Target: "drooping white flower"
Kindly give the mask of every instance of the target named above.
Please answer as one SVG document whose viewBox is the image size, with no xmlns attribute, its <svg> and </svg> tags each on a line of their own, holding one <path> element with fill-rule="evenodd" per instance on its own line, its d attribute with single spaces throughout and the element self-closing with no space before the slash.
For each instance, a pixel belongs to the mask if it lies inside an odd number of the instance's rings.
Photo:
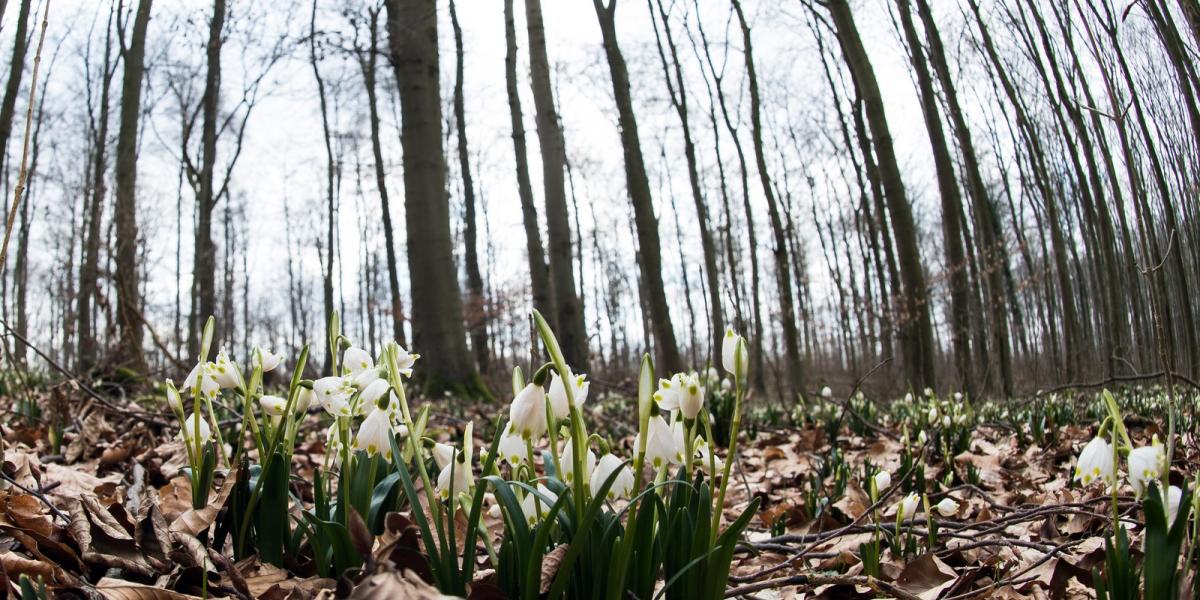
<svg viewBox="0 0 1200 600">
<path fill-rule="evenodd" d="M 738 375 L 736 369 L 737 363 L 741 363 L 743 370 L 746 368 L 748 360 L 747 352 L 743 341 L 741 356 L 737 356 L 738 341 L 742 341 L 742 337 L 734 332 L 731 326 L 726 331 L 722 343 L 722 363 L 725 370 L 732 375 Z"/>
<path fill-rule="evenodd" d="M 343 357 L 343 368 L 351 375 L 355 375 L 371 368 L 374 367 L 374 361 L 369 351 L 360 347 L 352 346 L 345 350 Z"/>
<path fill-rule="evenodd" d="M 928 387 L 924 388 L 924 395 L 927 397 L 933 397 L 934 395 L 934 391 L 931 387 Z"/>
<path fill-rule="evenodd" d="M 885 470 L 880 470 L 873 476 L 876 492 L 881 494 L 886 490 L 890 488 L 892 481 L 890 473 Z"/>
<path fill-rule="evenodd" d="M 924 445 L 928 442 L 928 437 L 925 430 L 921 430 L 918 435 L 918 439 L 917 440 L 919 444 Z"/>
<path fill-rule="evenodd" d="M 832 391 L 829 386 L 825 386 L 820 390 L 821 397 L 828 400 L 828 399 L 832 398 Z"/>
<path fill-rule="evenodd" d="M 206 444 L 211 438 L 211 429 L 207 419 L 202 416 L 197 419 L 197 415 L 194 413 L 184 419 L 181 433 L 186 443 L 193 445 L 198 442 L 195 436 L 197 429 L 197 420 L 199 424 L 198 428 L 199 438 L 199 444 Z"/>
<path fill-rule="evenodd" d="M 1162 444 L 1155 438 L 1152 445 L 1136 448 L 1129 453 L 1127 460 L 1128 477 L 1137 497 L 1141 497 L 1145 491 L 1147 484 L 1161 478 L 1166 465 L 1165 451 Z"/>
<path fill-rule="evenodd" d="M 313 390 L 307 387 L 301 386 L 297 394 L 295 406 L 297 413 L 301 414 L 305 413 L 314 402 L 319 403 Z"/>
<path fill-rule="evenodd" d="M 267 349 L 259 347 L 254 347 L 253 354 L 258 365 L 264 373 L 272 371 L 278 367 L 282 362 L 285 357 L 281 354 L 276 354 Z"/>
<path fill-rule="evenodd" d="M 896 510 L 897 518 L 901 520 L 910 520 L 915 517 L 920 503 L 920 496 L 914 492 L 901 499 L 896 505 Z"/>
<path fill-rule="evenodd" d="M 677 373 L 669 379 L 660 379 L 658 389 L 654 394 L 653 398 L 660 410 L 668 413 L 679 409 L 680 397 L 680 390 L 683 385 L 681 379 L 683 375 Z"/>
<path fill-rule="evenodd" d="M 523 438 L 532 440 L 540 438 L 547 431 L 545 392 L 542 387 L 533 383 L 529 383 L 516 395 L 510 406 L 510 422 L 515 431 L 519 433 Z"/>
<path fill-rule="evenodd" d="M 685 418 L 690 419 L 695 419 L 703 405 L 705 392 L 703 387 L 701 387 L 699 376 L 693 372 L 693 374 L 680 376 L 680 386 L 677 391 L 677 395 L 679 403 L 679 408 Z"/>
<path fill-rule="evenodd" d="M 378 378 L 373 381 L 360 391 L 360 402 L 369 407 L 373 407 L 382 396 L 389 391 L 390 385 L 386 379 Z"/>
<path fill-rule="evenodd" d="M 713 476 L 715 473 L 710 472 L 710 454 L 713 462 L 711 466 L 717 473 L 724 469 L 724 463 L 720 457 L 712 454 L 710 446 L 706 440 L 701 440 L 696 446 L 696 453 L 701 469 Z"/>
<path fill-rule="evenodd" d="M 313 381 L 313 391 L 316 397 L 320 401 L 323 408 L 331 415 L 337 417 L 351 417 L 351 410 L 349 401 L 354 392 L 347 379 L 336 376 L 329 376 Z"/>
<path fill-rule="evenodd" d="M 942 499 L 935 507 L 936 511 L 942 516 L 948 518 L 956 515 L 959 509 L 959 503 L 952 498 L 948 496 Z"/>
<path fill-rule="evenodd" d="M 168 404 L 176 414 L 181 414 L 184 410 L 181 397 L 179 391 L 168 381 L 166 395 Z"/>
<path fill-rule="evenodd" d="M 382 455 L 385 459 L 390 460 L 392 455 L 391 446 L 392 423 L 386 411 L 375 406 L 362 422 L 355 438 L 354 445 L 355 450 L 364 450 L 370 455 Z"/>
<path fill-rule="evenodd" d="M 467 493 L 474 484 L 471 462 L 465 459 L 455 460 L 445 466 L 439 474 L 436 485 L 439 496 L 444 500 L 456 496 L 461 493 Z"/>
<path fill-rule="evenodd" d="M 963 394 L 960 392 L 955 392 L 953 396 L 956 402 L 960 402 L 963 398 Z"/>
<path fill-rule="evenodd" d="M 240 378 L 237 366 L 228 356 L 225 350 L 221 350 L 218 354 L 216 361 L 212 362 L 213 368 L 212 375 L 222 389 L 231 389 L 239 387 Z"/>
<path fill-rule="evenodd" d="M 544 517 L 545 517 L 553 503 L 557 501 L 557 495 L 553 493 L 542 484 L 538 483 L 537 489 L 541 496 L 535 496 L 532 492 L 527 492 L 524 498 L 521 502 L 521 507 L 528 524 L 532 525 Z"/>
<path fill-rule="evenodd" d="M 201 395 L 210 399 L 216 396 L 221 387 L 213 375 L 212 363 L 198 363 L 191 371 L 185 379 L 182 385 L 183 390 L 187 393 L 192 394 L 198 381 Z"/>
<path fill-rule="evenodd" d="M 949 415 L 943 415 L 942 419 L 941 424 L 943 428 L 948 428 L 953 424 Z"/>
<path fill-rule="evenodd" d="M 444 469 L 453 460 L 458 451 L 452 446 L 437 441 L 433 446 L 430 451 L 439 469 Z"/>
<path fill-rule="evenodd" d="M 560 457 L 560 462 L 562 470 L 562 480 L 569 485 L 574 484 L 574 469 L 573 440 L 569 438 L 564 445 Z M 584 471 L 583 475 L 584 481 L 589 481 L 591 477 L 597 461 L 595 453 L 589 448 L 587 448 L 583 458 L 584 458 L 582 466 Z"/>
<path fill-rule="evenodd" d="M 1087 444 L 1082 451 L 1077 462 L 1074 479 L 1080 481 L 1086 486 L 1097 480 L 1102 480 L 1112 486 L 1115 482 L 1115 469 L 1112 446 L 1104 438 L 1096 437 Z"/>
<path fill-rule="evenodd" d="M 1177 518 L 1182 499 L 1182 489 L 1176 486 L 1172 485 L 1167 489 L 1166 500 L 1166 515 L 1168 527 L 1173 526 Z"/>
<path fill-rule="evenodd" d="M 563 419 L 568 416 L 570 407 L 568 403 L 567 392 L 562 380 L 558 375 L 557 371 L 551 371 L 550 378 L 550 383 L 548 395 L 553 413 L 556 419 Z M 572 375 L 571 379 L 573 384 L 572 390 L 575 408 L 580 408 L 586 400 L 590 384 L 586 379 L 585 375 Z"/>
<path fill-rule="evenodd" d="M 597 466 L 592 472 L 590 485 L 593 492 L 601 487 L 614 472 L 618 473 L 608 491 L 607 496 L 608 500 L 614 500 L 628 497 L 634 486 L 634 477 L 631 469 L 616 455 L 610 453 L 601 457 Z"/>
<path fill-rule="evenodd" d="M 519 434 L 515 434 L 509 427 L 505 427 L 498 446 L 499 457 L 507 462 L 514 467 L 530 459 L 526 442 Z"/>
<path fill-rule="evenodd" d="M 680 451 L 676 447 L 675 436 L 670 427 L 661 416 L 655 416 L 649 419 L 646 452 L 646 458 L 655 469 L 661 469 L 669 463 L 674 462 Z"/>
<path fill-rule="evenodd" d="M 259 400 L 260 406 L 265 414 L 274 417 L 279 417 L 283 416 L 287 405 L 287 400 L 281 397 L 272 395 L 264 395 Z"/>
<path fill-rule="evenodd" d="M 416 360 L 420 358 L 420 354 L 410 353 L 405 347 L 397 345 L 397 355 L 396 357 L 397 367 L 401 374 L 406 377 L 411 377 Z"/>
</svg>

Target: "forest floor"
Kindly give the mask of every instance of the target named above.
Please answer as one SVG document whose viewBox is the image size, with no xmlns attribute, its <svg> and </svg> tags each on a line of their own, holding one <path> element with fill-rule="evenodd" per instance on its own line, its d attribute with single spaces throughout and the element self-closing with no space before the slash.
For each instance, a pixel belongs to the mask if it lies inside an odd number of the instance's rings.
<svg viewBox="0 0 1200 600">
<path fill-rule="evenodd" d="M 862 398 L 809 402 L 785 416 L 760 405 L 749 412 L 725 512 L 733 520 L 754 496 L 763 502 L 734 561 L 727 597 L 764 598 L 1077 598 L 1092 597 L 1092 570 L 1103 563 L 1113 497 L 1098 485 L 1084 489 L 1070 479 L 1079 449 L 1097 432 L 1096 402 L 1091 394 L 974 405 L 946 400 L 934 426 L 922 427 L 927 399 L 877 403 Z M 350 593 L 354 582 L 318 578 L 305 564 L 284 569 L 209 548 L 189 533 L 216 521 L 229 495 L 215 490 L 207 509 L 192 511 L 186 453 L 166 411 L 119 397 L 101 401 L 68 382 L 2 398 L 4 457 L 0 497 L 0 589 L 13 593 L 20 575 L 40 576 L 55 596 L 128 600 L 196 597 L 303 598 Z M 1141 444 L 1164 432 L 1161 389 L 1139 388 L 1119 394 L 1131 437 Z M 312 415 L 308 438 L 296 448 L 292 489 L 299 499 L 312 500 L 311 472 L 325 460 L 318 415 Z M 431 431 L 450 439 L 466 417 L 488 423 L 495 406 L 442 413 L 446 400 L 433 405 Z M 1194 423 L 1182 419 L 1173 480 L 1188 477 L 1198 457 Z M 1141 548 L 1141 508 L 1127 488 L 1115 500 L 1132 533 L 1131 547 Z M 911 490 L 926 492 L 914 519 L 897 519 L 898 502 Z M 867 577 L 862 555 L 875 540 L 883 540 L 876 577 Z M 601 430 L 604 415 L 632 400 L 609 397 L 592 409 Z M 69 415 L 57 452 L 48 425 L 53 415 Z M 871 474 L 887 470 L 892 483 L 872 497 Z M 431 589 L 407 582 L 403 595 L 436 598 Z M 486 557 L 480 545 L 480 577 L 487 578 Z M 502 528 L 493 516 L 484 523 L 497 534 Z M 947 497 L 953 510 L 930 510 Z M 31 401 L 46 409 L 30 417 Z M 201 591 L 202 572 L 208 571 L 207 591 Z M 376 541 L 376 552 L 387 543 L 387 533 Z"/>
</svg>

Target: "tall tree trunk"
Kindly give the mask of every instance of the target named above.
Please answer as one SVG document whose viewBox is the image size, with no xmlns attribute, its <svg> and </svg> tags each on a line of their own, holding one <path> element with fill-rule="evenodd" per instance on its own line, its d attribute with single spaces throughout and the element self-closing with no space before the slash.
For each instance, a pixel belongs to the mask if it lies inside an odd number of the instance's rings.
<svg viewBox="0 0 1200 600">
<path fill-rule="evenodd" d="M 743 49 L 750 93 L 752 141 L 762 190 L 767 202 L 769 218 L 774 232 L 776 268 L 780 299 L 780 316 L 783 333 L 788 386 L 791 397 L 804 392 L 805 380 L 799 348 L 793 287 L 788 252 L 787 236 L 766 161 L 761 118 L 761 101 L 753 56 L 751 33 L 739 0 L 732 0 L 732 5 L 738 19 L 743 39 Z"/>
<path fill-rule="evenodd" d="M 917 389 L 935 384 L 935 350 L 928 292 L 922 267 L 916 228 L 894 150 L 881 95 L 874 71 L 861 40 L 847 0 L 831 0 L 827 5 L 842 46 L 844 59 L 862 95 L 867 121 L 870 127 L 883 190 L 888 205 L 899 261 L 900 275 L 904 285 L 905 310 L 902 316 L 902 328 L 906 351 L 906 363 L 910 383 Z"/>
<path fill-rule="evenodd" d="M 124 70 L 115 166 L 115 185 L 116 267 L 114 275 L 117 289 L 118 313 L 121 334 L 118 349 L 118 359 L 122 365 L 140 372 L 145 372 L 145 362 L 142 351 L 143 326 L 140 305 L 137 251 L 138 232 L 136 202 L 138 128 L 141 115 L 141 101 L 146 35 L 153 0 L 140 0 L 134 19 L 134 26 L 128 47 L 123 49 Z"/>
<path fill-rule="evenodd" d="M 943 240 L 950 291 L 950 318 L 951 342 L 961 386 L 972 396 L 975 392 L 970 343 L 970 327 L 969 286 L 962 228 L 962 202 L 952 159 L 942 126 L 937 100 L 923 47 L 913 22 L 909 0 L 895 0 L 917 82 L 925 125 L 933 153 L 934 163 L 941 199 Z"/>
<path fill-rule="evenodd" d="M 450 0 L 449 6 L 456 50 L 456 74 L 453 103 L 457 137 L 457 147 L 460 169 L 463 183 L 465 256 L 468 292 L 467 309 L 468 327 L 477 366 L 482 372 L 487 372 L 489 364 L 488 321 L 483 292 L 483 282 L 480 270 L 477 246 L 476 203 L 474 186 L 469 158 L 465 116 L 464 87 L 464 54 L 462 36 L 454 0 Z"/>
<path fill-rule="evenodd" d="M 546 263 L 540 228 L 528 168 L 528 161 L 522 110 L 518 87 L 516 67 L 517 53 L 513 0 L 504 0 L 506 53 L 505 60 L 505 76 L 519 197 L 526 236 L 526 248 L 530 274 L 533 306 L 541 313 L 553 328 L 557 329 L 557 315 L 549 269 Z"/>
<path fill-rule="evenodd" d="M 201 164 L 196 202 L 198 215 L 194 247 L 194 296 L 190 327 L 189 354 L 198 355 L 203 321 L 215 313 L 215 247 L 212 237 L 212 215 L 216 202 L 214 184 L 220 97 L 222 33 L 226 14 L 226 0 L 214 0 L 206 52 L 206 80 L 202 99 Z"/>
<path fill-rule="evenodd" d="M 389 45 L 401 102 L 401 138 L 403 153 L 408 257 L 412 298 L 413 347 L 431 359 L 419 372 L 424 376 L 423 391 L 433 394 L 456 389 L 469 394 L 486 394 L 468 353 L 462 316 L 462 304 L 453 252 L 449 218 L 449 199 L 446 184 L 438 62 L 436 0 L 387 0 Z"/>
<path fill-rule="evenodd" d="M 369 8 L 370 43 L 368 49 L 358 57 L 363 74 L 368 103 L 372 150 L 376 183 L 381 205 L 380 209 L 385 241 L 385 249 L 387 262 L 393 337 L 400 345 L 407 345 L 403 324 L 404 316 L 402 297 L 399 284 L 398 269 L 390 207 L 389 194 L 386 179 L 386 166 L 384 162 L 380 132 L 380 121 L 376 85 L 376 70 L 378 47 L 378 21 L 380 8 Z"/>
<path fill-rule="evenodd" d="M 336 238 L 335 233 L 335 221 L 337 209 L 337 161 L 332 144 L 333 132 L 328 115 L 328 104 L 325 83 L 319 68 L 319 59 L 317 53 L 317 38 L 316 21 L 318 0 L 314 0 L 312 4 L 309 39 L 310 63 L 317 86 L 324 145 L 327 160 L 326 171 L 326 225 L 325 256 L 323 262 L 323 295 L 325 324 L 331 322 L 335 309 L 333 283 L 335 260 L 340 264 L 340 252 L 335 253 Z M 332 370 L 336 348 L 330 349 L 331 339 L 327 345 L 322 371 L 326 375 L 333 375 Z"/>
<path fill-rule="evenodd" d="M 660 238 L 638 135 L 636 118 L 633 110 L 628 71 L 617 41 L 615 19 L 616 1 L 612 0 L 606 7 L 601 0 L 592 0 L 600 26 L 618 112 L 618 121 L 623 149 L 627 185 L 633 209 L 639 250 L 639 263 L 649 311 L 649 320 L 653 333 L 657 357 L 656 366 L 661 373 L 680 372 L 682 364 L 662 280 L 662 267 Z"/>
<path fill-rule="evenodd" d="M 565 142 L 553 95 L 540 0 L 525 0 L 525 8 L 530 60 L 531 84 L 536 115 L 536 127 L 542 159 L 542 169 L 548 237 L 548 257 L 555 304 L 557 310 L 556 333 L 568 364 L 580 369 L 586 369 L 588 362 L 588 342 L 581 294 L 577 292 L 572 254 L 571 235 L 564 183 L 564 170 L 566 166 Z"/>
<path fill-rule="evenodd" d="M 710 312 L 708 325 L 711 335 L 708 357 L 715 363 L 719 357 L 724 331 L 724 317 L 721 299 L 720 274 L 717 265 L 717 249 L 710 227 L 707 207 L 700 181 L 698 163 L 690 126 L 685 81 L 671 29 L 667 12 L 661 0 L 657 0 L 657 8 L 663 27 L 663 37 L 666 41 L 671 60 L 669 65 L 655 26 L 655 32 L 657 47 L 671 101 L 680 120 L 688 169 L 689 180 L 701 241 L 706 279 L 709 296 L 708 303 Z M 654 22 L 655 6 L 648 0 L 648 5 Z"/>
<path fill-rule="evenodd" d="M 80 271 L 80 283 L 77 309 L 78 331 L 77 372 L 88 373 L 96 366 L 98 347 L 97 325 L 94 321 L 93 298 L 98 289 L 99 276 L 100 226 L 103 214 L 103 202 L 106 194 L 107 154 L 111 83 L 115 67 L 112 63 L 111 18 L 110 12 L 101 75 L 101 95 L 95 135 L 91 179 L 91 194 L 87 211 L 87 234 L 85 239 L 84 256 Z"/>
<path fill-rule="evenodd" d="M 968 196 L 972 204 L 982 272 L 986 272 L 990 337 L 992 350 L 998 361 L 1001 390 L 1006 398 L 1014 394 L 1007 310 L 1006 311 L 1004 274 L 1009 272 L 1009 260 L 995 207 L 989 197 L 983 180 L 969 126 L 964 116 L 950 72 L 942 41 L 927 0 L 916 0 L 916 6 L 924 27 L 929 46 L 929 57 L 941 87 L 962 158 Z"/>
<path fill-rule="evenodd" d="M 28 23 L 31 6 L 31 0 L 21 0 L 14 36 L 14 42 L 10 65 L 10 71 L 2 102 L 0 102 L 0 173 L 5 171 L 8 143 L 11 136 L 17 100 L 19 95 L 23 76 L 25 60 L 28 48 Z"/>
</svg>

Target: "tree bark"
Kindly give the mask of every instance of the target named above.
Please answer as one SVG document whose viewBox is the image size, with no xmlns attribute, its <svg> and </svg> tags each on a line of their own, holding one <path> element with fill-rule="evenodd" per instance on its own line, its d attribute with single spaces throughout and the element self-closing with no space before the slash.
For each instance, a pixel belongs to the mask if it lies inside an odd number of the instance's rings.
<svg viewBox="0 0 1200 600">
<path fill-rule="evenodd" d="M 845 61 L 862 94 L 867 121 L 871 129 L 881 182 L 890 215 L 904 288 L 905 310 L 901 320 L 909 381 L 914 388 L 931 387 L 935 382 L 935 350 L 927 289 L 918 245 L 916 228 L 895 154 L 878 83 L 846 0 L 830 0 L 827 5 L 835 25 Z"/>
<path fill-rule="evenodd" d="M 530 71 L 536 117 L 536 129 L 541 150 L 544 193 L 548 238 L 548 253 L 551 282 L 557 314 L 556 333 L 568 364 L 586 371 L 589 352 L 582 297 L 577 291 L 573 265 L 571 235 L 564 183 L 564 172 L 566 164 L 565 142 L 553 95 L 540 0 L 525 0 L 525 8 L 530 60 Z"/>
<path fill-rule="evenodd" d="M 111 13 L 107 25 L 106 40 L 101 75 L 101 91 L 99 113 L 95 133 L 91 180 L 91 196 L 87 212 L 87 234 L 85 240 L 84 258 L 80 270 L 80 284 L 77 310 L 78 330 L 77 371 L 81 373 L 89 373 L 96 365 L 99 344 L 94 321 L 93 299 L 98 289 L 99 276 L 100 226 L 103 214 L 103 203 L 107 190 L 106 178 L 107 168 L 107 151 L 110 108 L 110 90 L 115 67 L 111 59 Z"/>
<path fill-rule="evenodd" d="M 116 269 L 114 275 L 117 289 L 118 313 L 121 334 L 118 349 L 118 359 L 121 365 L 139 372 L 145 372 L 145 361 L 142 351 L 143 325 L 140 305 L 137 251 L 138 234 L 136 193 L 138 133 L 141 110 L 141 97 L 147 29 L 153 0 L 139 0 L 129 46 L 123 50 L 124 69 L 115 168 L 115 183 Z"/>
<path fill-rule="evenodd" d="M 627 184 L 633 209 L 639 250 L 639 263 L 648 307 L 650 326 L 653 332 L 657 357 L 656 365 L 660 373 L 680 372 L 682 364 L 662 280 L 662 266 L 660 237 L 639 140 L 636 119 L 633 109 L 627 68 L 617 41 L 615 19 L 616 1 L 612 0 L 606 7 L 601 0 L 593 0 L 601 30 L 615 98 L 624 157 Z"/>
<path fill-rule="evenodd" d="M 201 166 L 198 177 L 197 210 L 197 225 L 194 248 L 194 296 L 190 327 L 189 354 L 198 355 L 204 320 L 215 312 L 215 247 L 212 237 L 212 215 L 216 202 L 214 179 L 217 145 L 218 112 L 220 96 L 222 31 L 226 14 L 226 0 L 214 0 L 206 52 L 206 80 L 202 99 Z M 218 323 L 214 338 L 220 340 Z"/>
<path fill-rule="evenodd" d="M 487 394 L 468 353 L 462 316 L 462 304 L 453 253 L 449 219 L 449 199 L 446 184 L 438 62 L 436 0 L 387 0 L 389 45 L 401 102 L 401 141 L 403 150 L 407 240 L 412 300 L 413 347 L 429 359 L 418 372 L 424 377 L 422 386 L 427 395 L 456 390 L 472 395 Z"/>
<path fill-rule="evenodd" d="M 311 66 L 317 86 L 324 146 L 327 160 L 326 169 L 326 226 L 325 255 L 322 266 L 323 270 L 322 286 L 323 292 L 325 324 L 330 323 L 335 310 L 334 299 L 333 280 L 335 261 L 335 246 L 337 242 L 335 234 L 335 223 L 337 208 L 337 161 L 332 144 L 333 132 L 329 121 L 327 96 L 325 83 L 319 68 L 319 59 L 317 53 L 317 32 L 316 28 L 317 0 L 313 0 L 311 15 L 309 45 Z M 322 373 L 326 375 L 333 375 L 332 370 L 336 347 L 330 348 L 331 340 L 327 343 Z M 340 252 L 336 254 L 340 260 Z"/>
</svg>

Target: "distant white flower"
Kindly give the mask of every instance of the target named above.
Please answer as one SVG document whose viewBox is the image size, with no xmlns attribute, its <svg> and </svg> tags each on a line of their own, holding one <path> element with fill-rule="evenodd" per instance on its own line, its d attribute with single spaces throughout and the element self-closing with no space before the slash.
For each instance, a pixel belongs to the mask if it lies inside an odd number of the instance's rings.
<svg viewBox="0 0 1200 600">
<path fill-rule="evenodd" d="M 956 402 L 957 401 L 962 401 L 964 395 L 960 392 L 955 392 L 953 396 Z"/>
<path fill-rule="evenodd" d="M 900 500 L 896 505 L 896 510 L 897 518 L 901 520 L 910 520 L 915 517 L 920 503 L 920 497 L 915 492 L 909 494 Z"/>
<path fill-rule="evenodd" d="M 937 511 L 941 516 L 949 518 L 956 515 L 959 509 L 959 503 L 952 498 L 947 496 L 942 499 L 935 507 Z"/>
<path fill-rule="evenodd" d="M 197 430 L 197 419 L 199 423 L 198 429 L 199 437 L 199 444 L 206 444 L 211 438 L 211 429 L 207 419 L 201 416 L 198 419 L 195 413 L 184 418 L 182 433 L 183 438 L 189 445 L 193 445 L 197 443 L 195 435 Z"/>
<path fill-rule="evenodd" d="M 1182 497 L 1182 490 L 1178 487 L 1173 485 L 1168 488 L 1166 496 L 1166 514 L 1168 527 L 1173 526 L 1176 521 L 1181 503 Z"/>
<path fill-rule="evenodd" d="M 533 383 L 528 383 L 514 398 L 510 406 L 510 423 L 514 430 L 520 434 L 522 438 L 532 440 L 540 439 L 547 429 L 545 392 L 542 387 Z"/>
<path fill-rule="evenodd" d="M 938 419 L 939 415 L 937 407 L 933 406 L 928 410 L 927 417 L 929 423 L 936 423 Z"/>
<path fill-rule="evenodd" d="M 391 445 L 392 423 L 385 409 L 373 408 L 361 424 L 355 439 L 354 446 L 355 450 L 363 450 L 369 455 L 382 455 L 385 459 L 390 460 L 392 456 Z"/>
<path fill-rule="evenodd" d="M 272 371 L 278 367 L 282 362 L 285 357 L 281 354 L 276 354 L 267 349 L 256 347 L 253 352 L 258 365 L 264 373 Z"/>
<path fill-rule="evenodd" d="M 925 431 L 923 430 L 919 432 L 918 439 L 918 443 L 921 445 L 925 445 L 928 441 L 928 437 Z"/>
<path fill-rule="evenodd" d="M 214 378 L 223 389 L 233 389 L 239 386 L 240 377 L 236 363 L 230 360 L 225 350 L 221 350 L 218 354 L 216 361 L 212 362 L 213 370 L 212 374 Z"/>
<path fill-rule="evenodd" d="M 562 471 L 562 475 L 561 479 L 569 485 L 574 484 L 574 478 L 573 439 L 568 439 L 564 445 L 560 457 L 560 462 Z M 591 477 L 597 461 L 595 453 L 589 448 L 587 448 L 583 458 L 584 458 L 582 466 L 584 471 L 583 475 L 584 481 L 589 481 Z"/>
<path fill-rule="evenodd" d="M 519 434 L 515 434 L 509 427 L 505 427 L 504 433 L 502 435 L 498 446 L 499 457 L 507 462 L 514 467 L 530 459 L 526 442 Z"/>
<path fill-rule="evenodd" d="M 1112 446 L 1104 438 L 1096 437 L 1085 446 L 1078 459 L 1073 480 L 1081 481 L 1085 487 L 1096 480 L 1102 480 L 1112 486 L 1115 482 L 1115 469 Z"/>
<path fill-rule="evenodd" d="M 904 398 L 904 401 L 910 403 L 913 401 L 913 396 L 911 392 L 907 392 Z"/>
<path fill-rule="evenodd" d="M 948 428 L 953 424 L 949 415 L 943 415 L 941 424 L 943 428 Z"/>
<path fill-rule="evenodd" d="M 568 403 L 567 392 L 562 380 L 558 375 L 557 371 L 550 371 L 550 383 L 548 395 L 553 413 L 556 419 L 563 419 L 568 416 L 570 407 Z M 590 384 L 586 379 L 586 375 L 572 375 L 571 379 L 573 384 L 572 391 L 575 408 L 582 406 L 586 400 Z"/>
<path fill-rule="evenodd" d="M 619 457 L 610 453 L 603 456 L 594 470 L 591 477 L 590 485 L 593 492 L 601 487 L 614 472 L 618 473 L 608 491 L 607 496 L 608 500 L 614 500 L 628 497 L 634 486 L 634 477 L 631 470 Z"/>
<path fill-rule="evenodd" d="M 827 399 L 832 398 L 832 389 L 828 386 L 824 386 L 820 392 L 822 398 Z"/>
<path fill-rule="evenodd" d="M 538 483 L 537 488 L 542 497 L 536 496 L 531 492 L 527 491 L 525 497 L 521 502 L 521 507 L 528 524 L 532 525 L 547 515 L 550 508 L 557 499 L 557 495 L 553 493 L 542 484 Z"/>
<path fill-rule="evenodd" d="M 925 388 L 924 389 L 924 395 L 927 397 L 932 397 L 934 396 L 934 392 L 932 388 L 928 387 L 927 387 Z"/>
<path fill-rule="evenodd" d="M 264 395 L 259 400 L 260 406 L 265 414 L 274 417 L 279 417 L 283 416 L 287 405 L 287 400 L 281 397 L 272 395 Z"/>
<path fill-rule="evenodd" d="M 656 416 L 649 419 L 646 452 L 646 458 L 655 469 L 661 469 L 669 463 L 676 462 L 676 458 L 679 454 L 674 434 L 662 416 Z"/>
<path fill-rule="evenodd" d="M 890 473 L 885 470 L 880 470 L 873 476 L 876 492 L 880 494 L 891 487 L 892 481 Z"/>
<path fill-rule="evenodd" d="M 1165 452 L 1162 444 L 1155 438 L 1152 445 L 1136 448 L 1129 453 L 1127 460 L 1128 477 L 1137 497 L 1141 497 L 1145 491 L 1147 484 L 1160 479 L 1164 471 L 1166 464 Z"/>
</svg>

